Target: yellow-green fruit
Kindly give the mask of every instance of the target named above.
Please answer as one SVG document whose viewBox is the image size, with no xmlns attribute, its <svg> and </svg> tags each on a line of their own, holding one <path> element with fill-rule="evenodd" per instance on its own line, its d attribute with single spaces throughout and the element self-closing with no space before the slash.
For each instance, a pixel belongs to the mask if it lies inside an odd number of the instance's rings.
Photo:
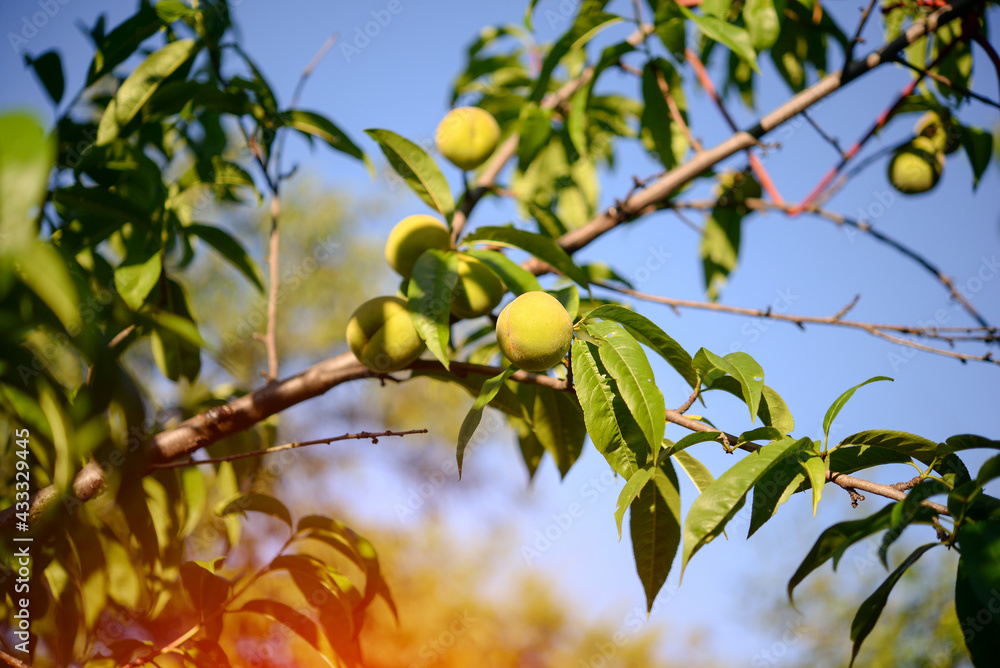
<svg viewBox="0 0 1000 668">
<path fill-rule="evenodd" d="M 918 137 L 896 151 L 889 164 L 888 175 L 890 182 L 895 189 L 904 194 L 916 194 L 929 191 L 937 184 L 944 166 L 944 154 L 936 150 L 932 140 L 927 137 Z"/>
<path fill-rule="evenodd" d="M 960 147 L 960 139 L 957 128 L 948 114 L 943 115 L 933 111 L 929 111 L 922 115 L 916 124 L 914 130 L 917 135 L 929 138 L 933 143 L 935 150 L 950 155 Z"/>
<path fill-rule="evenodd" d="M 414 328 L 405 300 L 395 297 L 379 297 L 365 302 L 356 309 L 347 325 L 346 338 L 355 356 L 369 369 L 378 373 L 386 373 L 403 369 L 420 356 L 426 345 Z"/>
<path fill-rule="evenodd" d="M 562 359 L 570 349 L 573 336 L 573 325 L 568 313 L 559 301 L 547 293 L 534 291 L 522 294 L 505 307 L 499 316 L 496 329 L 498 344 L 503 355 L 521 369 L 529 371 L 543 371 L 552 367 Z"/>
<path fill-rule="evenodd" d="M 412 215 L 401 220 L 389 234 L 385 248 L 385 259 L 390 266 L 404 278 L 409 278 L 418 259 L 425 251 L 431 249 L 448 250 L 451 245 L 450 233 L 441 221 L 431 215 Z"/>
<path fill-rule="evenodd" d="M 438 150 L 444 157 L 463 170 L 472 170 L 486 161 L 496 148 L 500 135 L 500 128 L 493 116 L 485 110 L 477 107 L 460 107 L 452 110 L 446 115 L 437 128 L 435 139 Z"/>
<path fill-rule="evenodd" d="M 500 302 L 505 292 L 505 287 L 498 277 L 483 263 L 477 259 L 469 256 L 458 255 L 458 280 L 452 295 L 451 311 L 457 318 L 475 318 L 491 312 Z"/>
</svg>

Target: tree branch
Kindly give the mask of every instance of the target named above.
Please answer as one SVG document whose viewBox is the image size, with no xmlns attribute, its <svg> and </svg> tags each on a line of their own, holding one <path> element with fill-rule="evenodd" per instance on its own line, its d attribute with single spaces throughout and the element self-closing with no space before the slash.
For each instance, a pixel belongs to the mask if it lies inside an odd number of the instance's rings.
<svg viewBox="0 0 1000 668">
<path fill-rule="evenodd" d="M 221 457 L 199 460 L 191 459 L 164 463 L 152 464 L 149 469 L 168 469 L 219 463 L 241 459 L 262 456 L 275 452 L 320 444 L 328 444 L 339 441 L 348 440 L 364 440 L 371 439 L 373 443 L 377 443 L 378 438 L 385 437 L 427 433 L 428 429 L 416 429 L 404 431 L 362 432 L 315 440 L 288 443 L 264 449 L 239 453 Z"/>
<path fill-rule="evenodd" d="M 915 23 L 900 37 L 870 54 L 863 60 L 848 64 L 843 71 L 829 75 L 763 117 L 755 126 L 696 156 L 689 162 L 667 173 L 642 191 L 632 196 L 613 211 L 608 211 L 583 226 L 564 235 L 557 241 L 567 252 L 574 252 L 621 223 L 659 207 L 678 188 L 718 162 L 755 144 L 759 138 L 846 84 L 890 59 L 897 52 L 916 39 L 978 6 L 985 0 L 957 0 L 953 6 L 932 15 L 927 21 Z M 374 376 L 348 351 L 321 362 L 283 381 L 276 381 L 254 392 L 190 418 L 174 428 L 156 434 L 145 444 L 152 464 L 171 461 L 245 429 L 274 414 L 323 393 L 344 382 Z M 103 486 L 103 473 L 100 465 L 92 460 L 83 467 L 74 480 L 73 496 L 82 502 L 90 498 Z M 500 149 L 481 176 L 476 185 L 493 183 L 505 163 L 516 151 L 516 138 L 510 138 Z M 29 513 L 36 518 L 58 495 L 53 485 L 34 495 Z M 0 511 L 0 529 L 8 529 L 14 522 L 14 505 Z M 526 265 L 538 274 L 549 272 L 547 264 L 529 261 Z"/>
<path fill-rule="evenodd" d="M 996 334 L 998 329 L 990 325 L 955 286 L 954 281 L 926 258 L 903 244 L 876 230 L 868 222 L 855 220 L 815 205 L 810 205 L 802 210 L 840 225 L 846 225 L 867 233 L 879 241 L 888 245 L 920 265 L 945 286 L 949 293 L 981 326 Z M 798 210 L 797 206 L 777 204 L 760 199 L 746 199 L 742 204 L 751 210 L 773 210 L 791 213 Z M 669 205 L 674 209 L 685 208 L 707 210 L 719 205 L 715 200 L 694 200 L 685 202 L 673 202 Z"/>
<path fill-rule="evenodd" d="M 737 133 L 714 147 L 694 156 L 690 161 L 672 170 L 619 205 L 607 210 L 584 225 L 565 234 L 557 240 L 560 246 L 569 253 L 575 252 L 610 230 L 658 208 L 679 188 L 722 160 L 757 143 L 758 139 L 850 82 L 882 64 L 893 60 L 896 53 L 929 32 L 980 5 L 985 0 L 957 0 L 954 4 L 930 15 L 927 20 L 914 23 L 898 38 L 874 51 L 861 60 L 849 63 L 842 71 L 830 74 L 762 117 L 757 124 L 747 130 Z M 549 267 L 536 259 L 525 261 L 522 266 L 537 275 L 548 273 Z"/>
<path fill-rule="evenodd" d="M 1000 365 L 1000 359 L 993 359 L 992 353 L 988 352 L 982 355 L 974 355 L 937 348 L 923 344 L 888 333 L 886 330 L 934 339 L 950 339 L 954 337 L 945 337 L 928 328 L 900 325 L 862 322 L 842 319 L 839 313 L 832 316 L 812 316 L 777 313 L 769 309 L 764 310 L 733 306 L 716 303 L 673 298 L 650 294 L 622 287 L 617 287 L 601 281 L 592 281 L 596 285 L 615 292 L 629 295 L 642 300 L 666 305 L 677 308 L 688 308 L 720 312 L 785 321 L 795 324 L 802 328 L 806 323 L 838 326 L 859 329 L 898 344 L 933 353 L 966 361 L 980 361 Z"/>
</svg>

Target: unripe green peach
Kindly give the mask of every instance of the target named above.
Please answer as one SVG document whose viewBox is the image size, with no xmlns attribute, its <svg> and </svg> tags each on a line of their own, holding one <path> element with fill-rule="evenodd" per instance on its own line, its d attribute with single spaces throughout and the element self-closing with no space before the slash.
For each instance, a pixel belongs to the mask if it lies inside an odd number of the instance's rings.
<svg viewBox="0 0 1000 668">
<path fill-rule="evenodd" d="M 888 178 L 895 189 L 904 194 L 916 194 L 929 191 L 937 184 L 944 166 L 944 154 L 938 151 L 930 138 L 921 136 L 916 138 L 898 150 L 893 156 L 888 167 Z"/>
<path fill-rule="evenodd" d="M 389 234 L 385 248 L 385 259 L 390 266 L 404 278 L 409 278 L 418 259 L 425 251 L 431 249 L 448 250 L 451 245 L 450 233 L 441 221 L 431 215 L 412 215 L 401 220 Z"/>
<path fill-rule="evenodd" d="M 498 318 L 496 330 L 498 344 L 503 355 L 521 369 L 538 372 L 549 369 L 561 360 L 569 350 L 573 339 L 573 323 L 568 313 L 559 301 L 545 292 L 532 291 L 522 294 L 505 307 Z"/>
<path fill-rule="evenodd" d="M 506 290 L 502 282 L 484 263 L 473 257 L 459 254 L 458 259 L 458 279 L 452 294 L 451 313 L 462 319 L 479 317 L 492 311 L 500 302 Z"/>
<path fill-rule="evenodd" d="M 446 115 L 437 128 L 435 139 L 438 150 L 444 157 L 463 170 L 472 170 L 486 161 L 496 148 L 500 135 L 500 128 L 493 116 L 484 109 L 477 107 L 460 107 L 452 110 Z"/>
<path fill-rule="evenodd" d="M 916 135 L 930 138 L 936 150 L 950 155 L 960 147 L 960 140 L 958 129 L 947 112 L 940 113 L 933 111 L 928 111 L 919 118 L 914 129 Z"/>
<path fill-rule="evenodd" d="M 425 346 L 413 325 L 406 301 L 397 297 L 379 297 L 365 302 L 356 309 L 347 325 L 346 338 L 354 354 L 365 367 L 377 373 L 386 373 L 403 369 L 419 357 Z"/>
</svg>

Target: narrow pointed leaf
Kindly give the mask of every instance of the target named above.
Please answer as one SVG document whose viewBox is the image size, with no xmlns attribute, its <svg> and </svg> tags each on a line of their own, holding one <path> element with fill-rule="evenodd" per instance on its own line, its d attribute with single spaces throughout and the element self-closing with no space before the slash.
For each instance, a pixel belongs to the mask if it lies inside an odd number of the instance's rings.
<svg viewBox="0 0 1000 668">
<path fill-rule="evenodd" d="M 656 384 L 652 369 L 641 346 L 622 326 L 612 322 L 600 322 L 587 325 L 590 333 L 601 340 L 598 350 L 601 361 L 617 384 L 619 392 L 646 438 L 654 459 L 662 441 L 665 427 L 665 405 L 663 396 Z"/>
<path fill-rule="evenodd" d="M 684 522 L 684 543 L 682 559 L 682 572 L 694 554 L 702 547 L 721 533 L 755 483 L 769 470 L 782 460 L 802 450 L 812 447 L 812 442 L 809 438 L 798 439 L 787 438 L 768 445 L 738 461 L 696 499 Z"/>
<path fill-rule="evenodd" d="M 204 241 L 242 273 L 260 292 L 264 293 L 264 286 L 258 269 L 254 261 L 248 254 L 240 242 L 223 229 L 216 227 L 194 223 L 184 228 L 187 232 L 200 238 Z"/>
<path fill-rule="evenodd" d="M 481 420 L 483 411 L 486 406 L 493 398 L 511 375 L 518 370 L 512 365 L 499 374 L 489 379 L 483 383 L 481 391 L 463 422 L 460 428 L 457 446 L 457 462 L 460 479 L 461 477 L 465 450 Z"/>
<path fill-rule="evenodd" d="M 804 461 L 800 461 L 800 464 L 805 471 L 812 491 L 812 511 L 815 517 L 823 488 L 826 483 L 826 466 L 824 461 L 819 455 L 807 457 Z"/>
<path fill-rule="evenodd" d="M 576 338 L 572 345 L 572 365 L 574 382 L 588 432 L 596 448 L 608 461 L 616 472 L 627 480 L 638 470 L 644 468 L 650 451 L 643 434 L 617 391 L 617 386 L 600 361 L 596 346 Z"/>
<path fill-rule="evenodd" d="M 408 286 L 408 298 L 407 305 L 415 328 L 422 339 L 427 343 L 427 347 L 445 367 L 449 369 L 448 347 L 450 336 L 449 322 L 452 294 L 457 281 L 458 260 L 454 253 L 434 249 L 424 252 L 416 262 Z"/>
<path fill-rule="evenodd" d="M 851 665 L 852 667 L 862 644 L 874 627 L 884 607 L 893 588 L 908 568 L 914 564 L 924 553 L 938 544 L 936 543 L 928 543 L 918 548 L 895 570 L 888 577 L 861 605 L 852 623 L 851 630 L 851 639 L 853 643 Z"/>
<path fill-rule="evenodd" d="M 657 325 L 643 315 L 615 304 L 607 304 L 598 307 L 587 314 L 587 318 L 599 318 L 620 323 L 638 340 L 652 349 L 662 357 L 694 388 L 697 383 L 696 372 L 692 364 L 691 356 L 674 340 Z"/>
<path fill-rule="evenodd" d="M 291 529 L 293 525 L 290 513 L 283 503 L 274 497 L 260 493 L 251 492 L 228 500 L 220 504 L 217 514 L 222 516 L 234 513 L 244 514 L 248 511 L 258 512 L 272 516 L 285 522 Z"/>
<path fill-rule="evenodd" d="M 198 42 L 190 38 L 173 41 L 147 57 L 125 80 L 106 109 L 99 126 L 96 144 L 100 146 L 109 143 L 118 137 L 121 128 L 131 121 L 159 87 L 161 83 L 196 53 L 199 47 Z"/>
<path fill-rule="evenodd" d="M 695 23 L 704 36 L 723 44 L 748 63 L 759 75 L 759 71 L 756 59 L 756 53 L 752 45 L 751 39 L 747 30 L 713 16 L 705 15 L 697 15 L 682 5 L 678 4 L 679 8 L 684 15 Z"/>
<path fill-rule="evenodd" d="M 516 296 L 533 291 L 542 291 L 542 288 L 534 274 L 520 267 L 500 252 L 488 250 L 472 250 L 465 253 L 470 256 L 475 257 L 488 266 L 500 277 L 506 287 Z"/>
<path fill-rule="evenodd" d="M 828 410 L 824 418 L 823 425 L 824 434 L 828 439 L 830 427 L 837 416 L 844 406 L 859 388 L 870 383 L 881 381 L 893 381 L 893 379 L 883 376 L 875 376 L 853 387 L 846 391 L 835 400 Z"/>
<path fill-rule="evenodd" d="M 157 284 L 161 276 L 163 253 L 162 249 L 143 260 L 130 264 L 124 264 L 115 270 L 114 278 L 116 290 L 131 310 L 139 310 L 147 296 Z"/>
<path fill-rule="evenodd" d="M 651 611 L 656 596 L 667 578 L 681 540 L 680 498 L 677 476 L 668 458 L 658 467 L 654 469 L 652 479 L 643 488 L 631 506 L 630 529 L 637 570 L 646 595 L 647 612 Z"/>
<path fill-rule="evenodd" d="M 699 492 L 702 492 L 715 482 L 715 478 L 708 469 L 698 460 L 688 452 L 683 450 L 672 453 L 672 456 L 693 482 Z"/>
<path fill-rule="evenodd" d="M 559 63 L 572 49 L 583 45 L 602 29 L 621 21 L 621 17 L 611 14 L 600 12 L 581 12 L 573 26 L 557 40 L 546 56 L 530 97 L 530 101 L 541 102 L 547 90 L 552 75 Z"/>
<path fill-rule="evenodd" d="M 300 636 L 316 649 L 320 651 L 319 630 L 314 621 L 310 618 L 287 605 L 276 600 L 264 599 L 254 599 L 246 602 L 237 612 L 252 613 L 268 617 L 279 622 Z"/>
<path fill-rule="evenodd" d="M 787 590 L 790 602 L 794 603 L 793 596 L 794 588 L 806 578 L 809 574 L 828 560 L 833 559 L 834 569 L 848 547 L 889 527 L 891 511 L 895 504 L 889 504 L 866 518 L 834 524 L 822 532 L 788 583 Z"/>
<path fill-rule="evenodd" d="M 562 477 L 566 476 L 572 466 L 580 456 L 586 433 L 581 409 L 575 398 L 571 394 L 546 387 L 527 384 L 520 384 L 517 390 L 517 394 L 524 408 L 525 419 L 536 439 L 553 458 L 556 463 Z"/>
<path fill-rule="evenodd" d="M 369 129 L 364 131 L 378 143 L 389 163 L 419 197 L 430 206 L 443 215 L 450 221 L 455 207 L 450 188 L 445 178 L 432 158 L 418 146 L 410 141 L 388 130 L 380 129 Z"/>
<path fill-rule="evenodd" d="M 494 241 L 522 249 L 537 258 L 547 263 L 585 289 L 589 289 L 589 283 L 585 272 L 573 262 L 571 258 L 553 239 L 537 234 L 518 229 L 511 226 L 502 227 L 482 227 L 477 229 L 471 234 L 463 238 L 465 242 L 478 241 Z"/>
<path fill-rule="evenodd" d="M 622 530 L 622 524 L 625 512 L 640 493 L 645 485 L 649 482 L 653 475 L 653 469 L 641 469 L 634 474 L 626 483 L 619 494 L 614 515 L 618 531 L 619 541 L 621 540 Z"/>
</svg>

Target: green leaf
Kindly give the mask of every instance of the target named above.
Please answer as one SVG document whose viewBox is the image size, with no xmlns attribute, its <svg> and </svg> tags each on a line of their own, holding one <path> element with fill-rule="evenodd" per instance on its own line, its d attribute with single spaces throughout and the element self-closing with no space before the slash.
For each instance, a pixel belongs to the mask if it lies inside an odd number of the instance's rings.
<svg viewBox="0 0 1000 668">
<path fill-rule="evenodd" d="M 500 374 L 489 379 L 483 383 L 480 393 L 469 412 L 466 416 L 460 428 L 457 446 L 457 462 L 460 480 L 462 471 L 464 455 L 467 446 L 480 422 L 484 408 L 493 398 L 511 375 L 518 369 L 512 366 L 506 369 Z"/>
<path fill-rule="evenodd" d="M 960 139 L 971 164 L 973 172 L 973 190 L 977 187 L 981 177 L 989 165 L 992 154 L 993 142 L 991 134 L 979 128 L 959 125 Z"/>
<path fill-rule="evenodd" d="M 55 314 L 66 329 L 71 332 L 78 331 L 82 324 L 77 291 L 64 259 L 52 245 L 38 240 L 21 250 L 15 258 L 15 265 L 19 270 L 24 282 Z"/>
<path fill-rule="evenodd" d="M 771 48 L 777 40 L 781 29 L 778 13 L 772 0 L 747 0 L 743 7 L 742 14 L 749 34 L 751 45 L 755 50 L 760 51 Z"/>
<path fill-rule="evenodd" d="M 240 242 L 222 228 L 195 223 L 183 228 L 188 233 L 199 237 L 235 267 L 262 293 L 264 292 L 263 282 L 256 264 L 243 247 Z"/>
<path fill-rule="evenodd" d="M 787 438 L 768 445 L 740 460 L 721 476 L 695 500 L 684 522 L 684 543 L 682 561 L 682 571 L 696 552 L 722 532 L 726 524 L 735 514 L 740 503 L 758 480 L 781 460 L 802 450 L 812 447 L 812 441 L 807 438 L 797 439 Z"/>
<path fill-rule="evenodd" d="M 555 42 L 543 62 L 542 67 L 531 94 L 529 101 L 537 103 L 541 102 L 548 88 L 552 75 L 559 63 L 572 49 L 581 47 L 602 29 L 621 21 L 621 17 L 609 13 L 585 11 L 583 7 L 573 26 Z"/>
<path fill-rule="evenodd" d="M 281 112 L 280 117 L 283 124 L 297 130 L 305 135 L 318 137 L 334 149 L 342 152 L 364 162 L 370 173 L 374 176 L 374 168 L 362 150 L 335 124 L 331 120 L 316 112 L 294 109 Z"/>
<path fill-rule="evenodd" d="M 937 451 L 937 455 L 942 456 L 947 454 L 969 449 L 991 449 L 1000 450 L 1000 441 L 988 439 L 980 436 L 969 434 L 950 436 L 943 444 L 939 445 Z"/>
<path fill-rule="evenodd" d="M 704 281 L 707 294 L 712 301 L 716 300 L 730 273 L 736 268 L 741 240 L 741 223 L 743 215 L 737 207 L 716 207 L 706 219 L 703 229 L 701 244 L 699 250 L 703 263 Z"/>
<path fill-rule="evenodd" d="M 867 446 L 871 448 L 884 448 L 916 459 L 926 465 L 930 464 L 934 461 L 938 444 L 914 434 L 892 430 L 866 430 L 849 436 L 843 439 L 838 447 L 851 445 L 856 446 Z"/>
<path fill-rule="evenodd" d="M 182 584 L 194 608 L 203 620 L 211 616 L 219 610 L 226 601 L 230 594 L 231 584 L 228 580 L 214 574 L 201 565 L 191 560 L 180 565 L 180 573 Z"/>
<path fill-rule="evenodd" d="M 698 431 L 687 435 L 669 447 L 667 455 L 672 456 L 683 451 L 687 448 L 698 443 L 712 441 L 719 442 L 720 432 L 710 431 Z"/>
<path fill-rule="evenodd" d="M 824 437 L 828 440 L 830 427 L 837 416 L 844 406 L 859 388 L 871 383 L 879 381 L 893 381 L 893 379 L 883 376 L 875 376 L 853 387 L 846 391 L 837 398 L 830 407 L 825 415 L 823 423 Z"/>
<path fill-rule="evenodd" d="M 700 493 L 710 486 L 716 480 L 711 473 L 701 462 L 688 452 L 684 450 L 672 452 L 671 456 L 675 459 L 677 463 L 687 474 Z"/>
<path fill-rule="evenodd" d="M 532 480 L 543 456 L 545 452 L 545 448 L 539 441 L 526 421 L 522 419 L 514 417 L 508 417 L 508 424 L 517 431 L 519 447 L 523 460 L 529 473 L 529 480 Z"/>
<path fill-rule="evenodd" d="M 571 321 L 575 321 L 578 317 L 580 302 L 579 292 L 576 286 L 570 285 L 563 288 L 550 290 L 547 292 L 551 295 L 564 307 L 570 317 Z"/>
<path fill-rule="evenodd" d="M 794 420 L 784 400 L 771 388 L 765 385 L 762 390 L 760 404 L 758 405 L 757 416 L 761 418 L 763 423 L 769 427 L 773 427 L 783 434 L 787 435 L 794 430 Z M 723 376 L 714 379 L 709 389 L 725 391 L 737 397 L 745 402 L 743 389 L 735 378 Z"/>
<path fill-rule="evenodd" d="M 536 104 L 530 102 L 522 107 L 518 123 L 518 144 L 517 148 L 518 164 L 518 169 L 524 171 L 548 142 L 552 134 L 552 110 L 539 108 Z"/>
<path fill-rule="evenodd" d="M 572 366 L 574 382 L 588 432 L 597 450 L 604 456 L 615 471 L 627 480 L 638 470 L 643 469 L 650 451 L 644 435 L 619 394 L 615 382 L 601 363 L 596 346 L 576 338 L 572 345 Z"/>
<path fill-rule="evenodd" d="M 595 308 L 587 314 L 587 319 L 596 318 L 618 322 L 635 338 L 655 351 L 665 360 L 693 387 L 697 387 L 697 378 L 691 357 L 681 346 L 657 325 L 643 315 L 615 304 L 607 304 Z"/>
<path fill-rule="evenodd" d="M 874 627 L 884 607 L 893 588 L 908 568 L 914 564 L 924 553 L 938 544 L 936 543 L 928 543 L 918 548 L 895 570 L 886 579 L 861 605 L 852 622 L 851 631 L 851 639 L 853 643 L 851 665 L 852 667 L 863 642 Z"/>
<path fill-rule="evenodd" d="M 631 506 L 630 528 L 636 567 L 646 595 L 647 612 L 651 611 L 656 596 L 667 577 L 681 540 L 681 511 L 679 489 L 677 477 L 669 458 L 653 470 L 652 484 L 647 483 Z"/>
<path fill-rule="evenodd" d="M 290 513 L 285 505 L 275 497 L 260 493 L 250 492 L 227 500 L 220 504 L 216 514 L 223 516 L 233 513 L 238 513 L 245 516 L 247 511 L 254 511 L 269 515 L 283 521 L 292 529 L 293 524 Z"/>
<path fill-rule="evenodd" d="M 322 653 L 319 642 L 319 630 L 314 621 L 305 615 L 279 601 L 268 599 L 254 599 L 245 603 L 237 612 L 250 613 L 262 615 L 279 622 L 300 636 L 316 649 Z"/>
<path fill-rule="evenodd" d="M 588 324 L 588 331 L 600 340 L 598 351 L 602 363 L 616 383 L 618 391 L 645 437 L 654 458 L 663 438 L 665 426 L 665 405 L 663 396 L 656 384 L 652 369 L 641 346 L 621 325 L 611 322 L 602 322 Z"/>
<path fill-rule="evenodd" d="M 55 153 L 55 145 L 52 137 L 46 136 L 42 127 L 33 116 L 23 113 L 7 113 L 0 115 L 0 238 L 3 242 L 0 246 L 0 256 L 16 252 L 33 242 L 37 233 L 37 225 L 29 221 L 29 215 L 35 215 L 33 209 L 42 205 L 47 188 L 47 184 Z"/>
<path fill-rule="evenodd" d="M 455 206 L 448 183 L 436 164 L 420 147 L 406 139 L 388 130 L 380 129 L 367 129 L 366 133 L 377 142 L 392 167 L 421 199 L 451 221 Z"/>
<path fill-rule="evenodd" d="M 133 260 L 130 264 L 123 264 L 115 270 L 114 279 L 116 289 L 129 308 L 136 312 L 141 308 L 146 298 L 159 281 L 162 271 L 162 265 L 163 251 L 161 250 L 140 261 Z"/>
<path fill-rule="evenodd" d="M 457 269 L 458 265 L 457 255 L 453 252 L 431 249 L 423 253 L 414 266 L 407 290 L 408 300 L 407 304 L 414 326 L 421 338 L 426 341 L 428 348 L 447 370 L 449 368 L 448 347 L 450 332 L 449 322 L 452 294 L 458 279 Z"/>
<path fill-rule="evenodd" d="M 254 193 L 256 197 L 258 205 L 262 203 L 263 199 L 257 188 L 252 176 L 241 166 L 233 162 L 222 159 L 220 156 L 212 156 L 211 161 L 215 185 L 224 187 L 227 191 L 233 186 L 240 186 L 250 188 Z"/>
<path fill-rule="evenodd" d="M 719 377 L 719 371 L 739 381 L 742 396 L 750 411 L 752 424 L 756 418 L 764 387 L 764 372 L 758 363 L 746 353 L 738 352 L 728 354 L 724 357 L 720 357 L 702 347 L 696 354 L 692 362 L 694 367 L 709 387 L 713 386 L 712 381 Z"/>
<path fill-rule="evenodd" d="M 529 426 L 535 438 L 550 454 L 556 463 L 562 477 L 564 478 L 581 453 L 586 434 L 581 408 L 573 396 L 568 393 L 551 388 L 528 384 L 519 384 L 517 390 L 517 395 L 524 407 L 524 419 Z"/>
<path fill-rule="evenodd" d="M 817 455 L 809 457 L 800 463 L 802 467 L 805 471 L 812 491 L 812 506 L 813 516 L 815 517 L 817 509 L 821 496 L 823 488 L 826 483 L 826 465 L 822 458 Z"/>
<path fill-rule="evenodd" d="M 813 571 L 832 557 L 834 570 L 845 551 L 852 545 L 878 532 L 888 528 L 892 510 L 896 503 L 885 506 L 875 513 L 863 519 L 837 523 L 823 531 L 789 581 L 787 588 L 789 601 L 793 602 L 793 592 L 795 587 Z"/>
<path fill-rule="evenodd" d="M 172 42 L 147 57 L 126 79 L 116 93 L 114 98 L 108 105 L 100 122 L 97 135 L 96 145 L 100 146 L 109 143 L 119 136 L 120 129 L 131 121 L 165 79 L 171 75 L 197 52 L 199 45 L 194 39 L 187 38 Z"/>
<path fill-rule="evenodd" d="M 162 26 L 161 20 L 148 2 L 141 2 L 137 12 L 115 28 L 102 39 L 96 39 L 98 46 L 87 75 L 86 86 L 90 86 L 100 78 L 109 73 L 133 54 L 142 42 L 156 33 Z"/>
<path fill-rule="evenodd" d="M 677 5 L 686 17 L 694 22 L 705 37 L 725 45 L 742 59 L 749 63 L 756 73 L 760 73 L 756 60 L 756 53 L 752 44 L 750 36 L 747 30 L 713 16 L 697 15 L 682 5 Z"/>
<path fill-rule="evenodd" d="M 465 237 L 463 241 L 493 241 L 519 248 L 529 253 L 535 257 L 551 265 L 558 271 L 585 289 L 589 289 L 589 283 L 585 272 L 576 265 L 571 258 L 553 239 L 537 234 L 514 228 L 512 225 L 502 227 L 482 227 L 475 230 L 472 234 Z"/>
<path fill-rule="evenodd" d="M 932 479 L 925 479 L 910 490 L 903 500 L 894 505 L 890 517 L 890 525 L 888 531 L 884 535 L 879 550 L 879 558 L 883 565 L 888 569 L 887 556 L 889 548 L 901 535 L 904 529 L 914 522 L 927 522 L 937 514 L 933 509 L 923 506 L 921 502 L 936 494 L 946 494 L 950 491 L 949 487 L 940 481 Z"/>
<path fill-rule="evenodd" d="M 648 134 L 648 147 L 658 156 L 660 161 L 666 169 L 672 169 L 678 163 L 673 150 L 672 120 L 669 108 L 658 81 L 659 77 L 664 76 L 655 61 L 648 61 L 644 68 L 642 76 L 642 92 L 644 104 L 641 120 L 641 126 L 644 132 Z"/>
<path fill-rule="evenodd" d="M 335 548 L 354 562 L 365 573 L 365 594 L 362 601 L 366 606 L 376 595 L 382 596 L 395 617 L 396 608 L 383 576 L 375 549 L 371 542 L 338 520 L 316 515 L 302 517 L 296 528 L 296 533 L 308 538 L 317 539 Z"/>
<path fill-rule="evenodd" d="M 65 84 L 61 59 L 58 52 L 52 49 L 35 58 L 25 55 L 25 64 L 32 67 L 54 104 L 58 106 L 64 93 Z"/>
<path fill-rule="evenodd" d="M 748 532 L 748 539 L 773 516 L 779 506 L 785 503 L 796 492 L 805 488 L 806 473 L 802 465 L 801 457 L 806 454 L 803 450 L 795 456 L 786 458 L 779 462 L 759 479 L 753 489 L 753 500 L 751 508 L 751 517 Z"/>
<path fill-rule="evenodd" d="M 911 461 L 911 457 L 906 454 L 883 448 L 875 448 L 864 446 L 840 446 L 828 454 L 829 470 L 839 473 L 849 474 L 877 466 L 894 463 L 906 463 Z"/>
<path fill-rule="evenodd" d="M 985 609 L 992 611 L 989 607 L 996 599 L 994 592 L 1000 590 L 1000 580 L 994 579 L 988 590 L 977 589 L 976 585 L 982 585 L 981 581 L 975 584 L 970 580 L 964 550 L 963 555 L 959 560 L 957 569 L 955 591 L 955 611 L 963 632 L 963 639 L 975 666 L 984 668 L 994 664 L 1000 653 L 1000 615 L 991 614 L 984 624 L 981 612 Z M 976 626 L 972 627 L 967 620 L 976 620 Z M 973 557 L 974 562 L 979 558 Z M 987 597 L 986 592 L 991 592 Z"/>
<path fill-rule="evenodd" d="M 207 497 L 203 473 L 195 466 L 179 468 L 180 486 L 182 490 L 184 506 L 186 510 L 184 523 L 180 533 L 181 539 L 189 536 L 197 527 L 203 514 Z"/>
<path fill-rule="evenodd" d="M 183 18 L 197 15 L 200 11 L 191 7 L 178 0 L 159 0 L 155 6 L 156 15 L 166 24 L 170 24 Z"/>
<path fill-rule="evenodd" d="M 626 511 L 652 477 L 654 472 L 653 469 L 641 469 L 636 472 L 626 483 L 622 489 L 618 498 L 614 515 L 618 531 L 619 541 L 621 540 L 623 519 Z"/>
<path fill-rule="evenodd" d="M 534 291 L 542 291 L 542 288 L 534 274 L 522 268 L 500 252 L 488 250 L 469 250 L 464 254 L 477 258 L 492 269 L 500 278 L 504 284 L 515 296 Z"/>
</svg>

